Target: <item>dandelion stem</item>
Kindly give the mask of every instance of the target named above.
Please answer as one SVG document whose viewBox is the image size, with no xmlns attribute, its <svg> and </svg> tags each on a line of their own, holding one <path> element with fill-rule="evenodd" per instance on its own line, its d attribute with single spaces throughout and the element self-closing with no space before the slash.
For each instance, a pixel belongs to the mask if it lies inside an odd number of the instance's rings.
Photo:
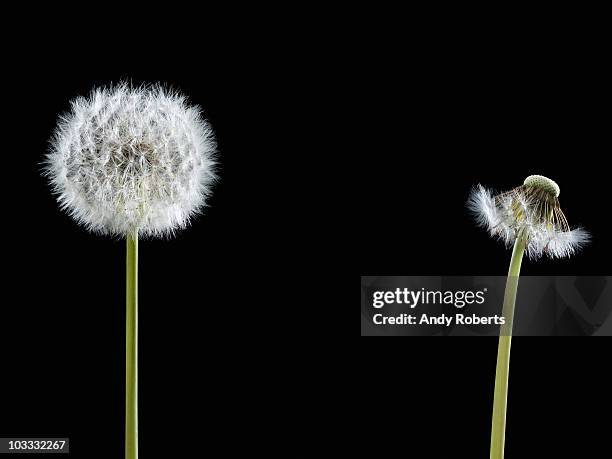
<svg viewBox="0 0 612 459">
<path fill-rule="evenodd" d="M 503 312 L 505 323 L 500 329 L 494 395 L 491 441 L 490 459 L 503 459 L 504 454 L 506 415 L 508 387 L 510 351 L 511 345 L 513 320 L 516 296 L 522 260 L 528 238 L 521 232 L 515 243 L 510 264 L 504 297 Z"/>
<path fill-rule="evenodd" d="M 137 279 L 138 257 L 138 234 L 131 234 L 127 236 L 126 255 L 126 401 L 125 424 L 125 459 L 137 459 L 138 455 L 138 286 Z"/>
</svg>

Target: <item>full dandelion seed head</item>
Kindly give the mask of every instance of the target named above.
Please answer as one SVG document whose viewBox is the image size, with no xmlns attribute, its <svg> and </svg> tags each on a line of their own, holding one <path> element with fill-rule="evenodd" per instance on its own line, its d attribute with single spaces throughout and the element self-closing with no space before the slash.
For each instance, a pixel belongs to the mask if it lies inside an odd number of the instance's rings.
<svg viewBox="0 0 612 459">
<path fill-rule="evenodd" d="M 143 86 L 135 88 L 122 84 L 114 87 L 94 89 L 88 97 L 81 97 L 72 101 L 70 111 L 61 117 L 52 139 L 50 152 L 46 155 L 45 170 L 62 209 L 66 210 L 76 221 L 94 232 L 111 235 L 170 236 L 177 230 L 186 227 L 194 216 L 204 208 L 215 178 L 215 156 L 216 146 L 211 126 L 202 118 L 199 108 L 188 105 L 184 96 L 157 86 Z"/>
<path fill-rule="evenodd" d="M 475 217 L 479 225 L 487 229 L 491 235 L 503 241 L 508 247 L 512 246 L 520 234 L 527 239 L 526 251 L 528 256 L 533 259 L 546 255 L 552 258 L 570 257 L 590 240 L 589 232 L 581 228 L 571 229 L 563 212 L 560 207 L 558 198 L 560 191 L 559 187 L 554 181 L 543 176 L 533 175 L 527 178 L 522 186 L 497 195 L 480 185 L 472 191 L 468 200 L 468 207 Z"/>
</svg>

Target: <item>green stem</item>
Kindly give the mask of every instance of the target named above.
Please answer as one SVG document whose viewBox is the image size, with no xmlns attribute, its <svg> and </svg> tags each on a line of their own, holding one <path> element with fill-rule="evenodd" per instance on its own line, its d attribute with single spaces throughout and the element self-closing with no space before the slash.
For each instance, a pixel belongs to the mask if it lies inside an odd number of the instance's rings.
<svg viewBox="0 0 612 459">
<path fill-rule="evenodd" d="M 516 297 L 521 265 L 526 245 L 526 238 L 520 233 L 515 243 L 510 264 L 504 297 L 503 312 L 505 323 L 500 330 L 497 361 L 494 395 L 491 441 L 490 459 L 503 459 L 504 455 L 505 433 L 510 353 L 513 321 Z"/>
<path fill-rule="evenodd" d="M 138 263 L 138 234 L 127 236 L 126 277 L 126 401 L 125 424 L 125 459 L 137 459 L 138 455 L 138 281 L 137 277 Z"/>
</svg>

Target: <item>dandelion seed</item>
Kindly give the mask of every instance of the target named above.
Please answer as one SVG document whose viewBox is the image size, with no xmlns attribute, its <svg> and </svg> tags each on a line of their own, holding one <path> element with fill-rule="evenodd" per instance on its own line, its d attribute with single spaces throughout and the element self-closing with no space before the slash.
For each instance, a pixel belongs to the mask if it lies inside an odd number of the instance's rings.
<svg viewBox="0 0 612 459">
<path fill-rule="evenodd" d="M 157 86 L 132 88 L 123 84 L 109 88 L 96 89 L 86 98 L 78 98 L 72 102 L 70 112 L 62 117 L 53 137 L 50 153 L 46 156 L 45 169 L 60 204 L 76 221 L 92 231 L 104 234 L 124 236 L 137 233 L 141 236 L 167 236 L 188 225 L 193 216 L 204 208 L 215 178 L 215 142 L 211 127 L 202 117 L 198 108 L 187 104 L 185 97 Z"/>
<path fill-rule="evenodd" d="M 494 237 L 498 238 L 509 247 L 515 243 L 520 234 L 527 239 L 526 252 L 529 258 L 537 259 L 545 255 L 551 258 L 569 257 L 588 243 L 590 237 L 587 231 L 579 227 L 571 229 L 559 204 L 560 187 L 553 181 L 540 175 L 532 175 L 525 180 L 523 185 L 507 192 L 495 195 L 494 193 L 480 185 L 473 190 L 468 201 L 468 207 L 475 217 L 479 225 L 483 227 Z"/>
</svg>

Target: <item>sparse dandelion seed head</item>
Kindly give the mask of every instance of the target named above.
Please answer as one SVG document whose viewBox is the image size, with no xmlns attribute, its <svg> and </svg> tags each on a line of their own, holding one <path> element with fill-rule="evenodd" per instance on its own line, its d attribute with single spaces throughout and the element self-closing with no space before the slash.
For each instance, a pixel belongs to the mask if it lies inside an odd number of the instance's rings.
<svg viewBox="0 0 612 459">
<path fill-rule="evenodd" d="M 533 260 L 545 255 L 554 258 L 569 257 L 589 242 L 590 234 L 582 228 L 571 229 L 559 204 L 559 187 L 554 181 L 542 176 L 529 176 L 522 185 L 507 192 L 496 194 L 480 185 L 473 189 L 469 197 L 467 205 L 479 225 L 487 229 L 490 235 L 503 241 L 508 247 L 512 246 L 520 234 L 527 238 L 526 253 Z"/>
<path fill-rule="evenodd" d="M 558 197 L 560 193 L 560 189 L 556 182 L 546 177 L 539 175 L 530 175 L 524 180 L 524 185 L 545 190 L 552 194 L 556 197 Z"/>
<path fill-rule="evenodd" d="M 183 95 L 159 86 L 131 87 L 125 83 L 112 87 L 94 89 L 88 97 L 81 97 L 72 101 L 70 111 L 61 116 L 45 161 L 45 171 L 61 206 L 78 222 L 94 232 L 121 236 L 137 233 L 142 236 L 171 236 L 176 230 L 186 227 L 194 216 L 204 208 L 215 178 L 215 158 L 216 146 L 211 126 L 202 118 L 199 108 L 189 105 Z"/>
</svg>

